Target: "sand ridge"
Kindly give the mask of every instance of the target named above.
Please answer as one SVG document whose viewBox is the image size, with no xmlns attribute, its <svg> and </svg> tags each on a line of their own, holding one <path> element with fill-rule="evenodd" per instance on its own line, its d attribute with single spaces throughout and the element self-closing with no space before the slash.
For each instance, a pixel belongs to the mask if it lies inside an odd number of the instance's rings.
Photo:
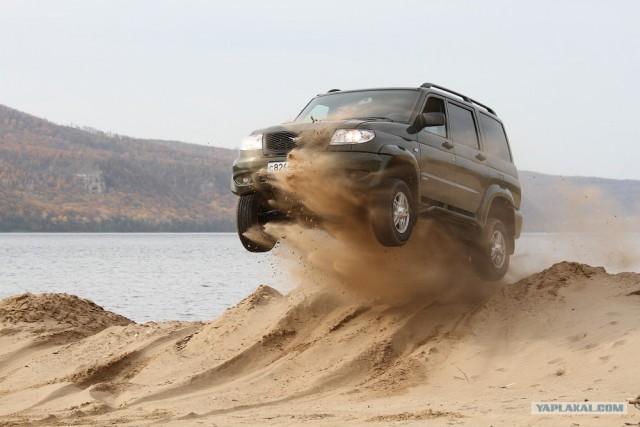
<svg viewBox="0 0 640 427">
<path fill-rule="evenodd" d="M 529 415 L 529 403 L 535 400 L 624 401 L 640 394 L 636 359 L 640 346 L 640 275 L 634 273 L 608 274 L 602 269 L 566 261 L 511 285 L 498 287 L 494 293 L 436 295 L 391 302 L 341 292 L 334 287 L 300 286 L 285 296 L 264 285 L 220 317 L 208 322 L 172 322 L 135 324 L 72 296 L 58 295 L 11 297 L 0 302 L 1 312 L 0 425 L 39 423 L 44 425 L 149 424 L 194 425 L 201 422 L 228 425 L 300 424 L 337 425 L 419 423 L 478 425 L 554 425 L 558 418 Z M 73 333 L 70 340 L 38 341 L 50 326 Z M 51 322 L 67 306 L 79 320 L 93 316 L 92 322 Z M 603 426 L 601 419 L 575 415 L 564 422 Z M 640 412 L 631 407 L 627 416 L 616 418 L 617 422 L 640 422 Z M 27 317 L 32 329 L 22 328 Z M 24 313 L 36 312 L 17 316 L 16 307 Z"/>
</svg>

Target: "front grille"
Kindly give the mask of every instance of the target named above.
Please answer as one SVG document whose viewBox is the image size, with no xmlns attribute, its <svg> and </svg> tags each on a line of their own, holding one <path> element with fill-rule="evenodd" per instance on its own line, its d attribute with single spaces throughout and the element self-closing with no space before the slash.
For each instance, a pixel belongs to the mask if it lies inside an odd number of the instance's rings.
<svg viewBox="0 0 640 427">
<path fill-rule="evenodd" d="M 295 138 L 297 138 L 297 135 L 291 132 L 277 132 L 275 133 L 266 134 L 265 137 L 264 154 L 269 155 L 280 155 L 285 154 L 292 150 L 296 145 Z"/>
</svg>

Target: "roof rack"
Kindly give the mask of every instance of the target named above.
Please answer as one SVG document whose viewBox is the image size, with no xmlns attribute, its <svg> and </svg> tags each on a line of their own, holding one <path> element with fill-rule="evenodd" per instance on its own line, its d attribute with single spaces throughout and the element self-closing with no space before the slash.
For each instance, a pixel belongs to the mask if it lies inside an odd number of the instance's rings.
<svg viewBox="0 0 640 427">
<path fill-rule="evenodd" d="M 466 102 L 475 104 L 485 108 L 488 112 L 497 116 L 494 110 L 487 106 L 464 95 L 454 91 L 446 88 L 442 86 L 430 83 L 425 83 L 420 86 L 423 88 L 435 88 L 444 91 L 448 92 L 461 98 Z"/>
</svg>

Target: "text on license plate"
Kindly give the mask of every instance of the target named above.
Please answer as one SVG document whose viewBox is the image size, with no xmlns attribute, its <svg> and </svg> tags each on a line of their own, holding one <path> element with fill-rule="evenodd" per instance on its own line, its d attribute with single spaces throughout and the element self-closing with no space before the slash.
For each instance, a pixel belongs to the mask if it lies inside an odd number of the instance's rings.
<svg viewBox="0 0 640 427">
<path fill-rule="evenodd" d="M 290 169 L 289 166 L 289 162 L 285 161 L 280 161 L 282 162 L 268 162 L 267 167 L 267 171 L 270 172 L 277 172 L 286 171 Z"/>
</svg>

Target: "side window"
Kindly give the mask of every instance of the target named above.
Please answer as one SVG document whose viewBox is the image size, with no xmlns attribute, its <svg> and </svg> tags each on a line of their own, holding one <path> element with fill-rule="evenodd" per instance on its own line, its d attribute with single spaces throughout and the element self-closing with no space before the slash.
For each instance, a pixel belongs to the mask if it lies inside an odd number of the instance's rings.
<svg viewBox="0 0 640 427">
<path fill-rule="evenodd" d="M 425 108 L 424 113 L 434 112 L 438 112 L 446 114 L 444 102 L 442 99 L 436 97 L 430 96 L 427 100 Z M 426 127 L 422 130 L 447 138 L 447 132 L 446 125 L 441 126 L 434 126 Z"/>
<path fill-rule="evenodd" d="M 487 154 L 492 155 L 507 161 L 512 161 L 504 129 L 501 123 L 494 119 L 482 113 L 479 115 L 483 133 L 483 140 Z"/>
<path fill-rule="evenodd" d="M 474 148 L 479 148 L 478 138 L 475 125 L 475 122 L 471 111 L 453 104 L 449 102 L 449 117 L 451 128 L 451 138 L 455 141 Z"/>
</svg>

